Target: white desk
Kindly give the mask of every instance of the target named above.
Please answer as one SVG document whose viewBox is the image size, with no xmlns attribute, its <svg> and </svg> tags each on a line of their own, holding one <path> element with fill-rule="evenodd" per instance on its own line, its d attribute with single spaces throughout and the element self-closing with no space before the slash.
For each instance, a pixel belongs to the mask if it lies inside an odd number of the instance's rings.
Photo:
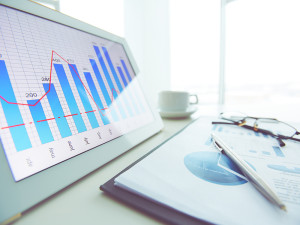
<svg viewBox="0 0 300 225">
<path fill-rule="evenodd" d="M 99 186 L 111 178 L 138 159 L 178 131 L 195 118 L 195 115 L 193 117 L 181 120 L 164 120 L 165 127 L 162 131 L 141 144 L 95 171 L 91 174 L 85 177 L 70 187 L 62 191 L 58 194 L 24 215 L 20 220 L 16 221 L 15 225 L 47 225 L 62 224 L 79 225 L 108 224 L 121 225 L 128 224 L 132 225 L 160 224 L 159 222 L 132 209 L 110 198 L 99 190 Z"/>
<path fill-rule="evenodd" d="M 203 115 L 217 115 L 223 108 L 218 106 L 210 107 L 200 107 L 198 112 L 190 118 L 182 120 L 164 120 L 165 127 L 161 132 L 102 167 L 82 179 L 70 187 L 62 191 L 55 196 L 43 203 L 23 216 L 20 220 L 16 221 L 15 225 L 48 225 L 61 224 L 80 225 L 107 224 L 122 225 L 126 224 L 135 225 L 148 225 L 161 224 L 160 222 L 137 211 L 108 197 L 99 190 L 99 186 L 114 176 L 135 161 L 147 153 L 155 147 L 171 136 L 197 117 Z M 293 113 L 286 107 L 278 107 L 260 106 L 254 107 L 247 106 L 245 107 L 239 107 L 240 111 L 249 112 L 249 115 L 253 115 L 253 112 L 260 112 L 267 116 L 277 116 L 280 111 L 284 111 L 282 115 L 289 115 L 292 117 L 277 117 L 280 119 L 285 119 L 289 118 L 295 120 L 297 115 L 298 110 L 293 105 Z M 226 108 L 234 109 L 237 107 L 227 107 Z"/>
</svg>

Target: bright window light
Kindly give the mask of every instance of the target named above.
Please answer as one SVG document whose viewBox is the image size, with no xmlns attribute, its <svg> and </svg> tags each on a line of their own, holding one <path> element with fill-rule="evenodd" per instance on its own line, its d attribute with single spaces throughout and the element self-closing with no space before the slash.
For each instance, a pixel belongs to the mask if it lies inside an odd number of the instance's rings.
<svg viewBox="0 0 300 225">
<path fill-rule="evenodd" d="M 66 14 L 74 17 L 78 19 L 100 28 L 102 29 L 120 36 L 124 36 L 124 9 L 123 0 L 75 0 L 77 1 L 71 0 L 60 0 L 60 11 Z"/>
<path fill-rule="evenodd" d="M 226 6 L 226 68 L 225 72 L 226 88 L 225 102 L 230 103 L 243 103 L 267 102 L 271 103 L 290 102 L 300 101 L 300 68 L 299 64 L 300 60 L 300 13 L 299 15 L 300 3 L 298 0 L 238 0 Z"/>
<path fill-rule="evenodd" d="M 226 43 L 225 68 L 225 103 L 270 103 L 287 102 L 294 103 L 300 101 L 300 32 L 299 28 L 300 22 L 300 16 L 299 12 L 300 0 L 236 0 L 226 6 L 226 33 L 225 37 Z M 221 0 L 217 1 L 205 0 L 171 0 L 170 4 L 171 42 L 171 84 L 173 89 L 182 89 L 199 94 L 200 103 L 218 103 L 220 33 L 220 12 Z"/>
</svg>

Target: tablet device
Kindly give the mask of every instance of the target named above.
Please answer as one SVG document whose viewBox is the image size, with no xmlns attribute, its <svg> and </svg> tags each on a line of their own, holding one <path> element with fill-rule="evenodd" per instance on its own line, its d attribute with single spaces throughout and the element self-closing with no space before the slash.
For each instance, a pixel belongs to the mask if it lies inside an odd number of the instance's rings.
<svg viewBox="0 0 300 225">
<path fill-rule="evenodd" d="M 0 4 L 0 164 L 0 223 L 19 216 L 23 212 L 101 166 L 161 130 L 162 122 L 157 112 L 151 109 L 144 95 L 139 79 L 140 73 L 124 39 L 38 4 L 28 1 L 20 1 L 2 0 Z"/>
</svg>

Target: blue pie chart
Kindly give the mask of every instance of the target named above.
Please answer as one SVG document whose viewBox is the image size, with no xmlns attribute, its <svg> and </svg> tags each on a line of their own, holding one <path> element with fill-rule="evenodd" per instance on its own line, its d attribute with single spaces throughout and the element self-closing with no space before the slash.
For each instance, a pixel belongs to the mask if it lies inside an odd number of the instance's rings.
<svg viewBox="0 0 300 225">
<path fill-rule="evenodd" d="M 196 152 L 188 154 L 184 158 L 184 163 L 186 167 L 192 174 L 201 179 L 215 184 L 231 186 L 244 184 L 248 182 L 244 177 L 239 169 L 235 165 L 226 155 L 216 152 L 210 152 L 205 151 L 201 152 Z"/>
</svg>

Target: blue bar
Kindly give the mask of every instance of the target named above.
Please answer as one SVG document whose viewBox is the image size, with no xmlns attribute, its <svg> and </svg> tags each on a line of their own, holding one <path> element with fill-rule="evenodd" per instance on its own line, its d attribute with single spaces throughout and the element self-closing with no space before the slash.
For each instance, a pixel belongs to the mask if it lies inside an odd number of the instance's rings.
<svg viewBox="0 0 300 225">
<path fill-rule="evenodd" d="M 69 68 L 72 75 L 75 83 L 81 100 L 86 112 L 85 112 L 87 115 L 91 124 L 92 128 L 96 128 L 100 126 L 99 125 L 98 122 L 94 113 L 91 105 L 88 99 L 88 97 L 86 91 L 82 82 L 79 76 L 79 73 L 77 68 L 75 64 L 69 64 Z"/>
<path fill-rule="evenodd" d="M 284 155 L 280 148 L 276 146 L 273 146 L 273 149 L 275 153 L 278 157 L 284 157 Z"/>
<path fill-rule="evenodd" d="M 109 74 L 106 66 L 99 49 L 98 46 L 94 46 L 95 51 L 97 55 L 99 62 L 102 68 L 107 81 L 111 90 L 113 96 L 115 100 L 117 99 L 118 95 L 118 94 L 114 86 Z M 120 104 L 118 104 L 118 107 L 123 118 L 126 118 L 126 116 L 125 112 Z"/>
<path fill-rule="evenodd" d="M 89 88 L 94 99 L 99 108 L 99 113 L 104 125 L 106 125 L 110 123 L 107 117 L 108 116 L 103 115 L 104 110 L 100 110 L 103 109 L 104 109 L 104 107 L 101 100 L 99 96 L 93 80 L 92 79 L 91 74 L 88 72 L 84 72 L 85 77 L 87 81 Z"/>
<path fill-rule="evenodd" d="M 271 153 L 266 151 L 262 151 L 263 154 L 266 155 L 271 155 Z"/>
<path fill-rule="evenodd" d="M 90 59 L 90 63 L 91 63 L 93 69 L 96 76 L 96 78 L 101 89 L 102 93 L 103 94 L 107 105 L 110 109 L 110 111 L 114 120 L 115 121 L 119 121 L 118 116 L 114 108 L 109 106 L 113 103 L 112 102 L 106 88 L 103 80 L 97 65 L 94 59 Z"/>
<path fill-rule="evenodd" d="M 77 129 L 79 134 L 80 133 L 83 132 L 87 130 L 83 120 L 80 113 L 78 106 L 75 99 L 69 83 L 64 69 L 62 65 L 60 64 L 54 64 L 55 69 L 61 86 L 65 97 L 69 107 L 71 113 Z"/>
<path fill-rule="evenodd" d="M 115 100 L 118 96 L 118 95 L 116 91 L 112 91 L 113 89 L 116 90 L 111 79 L 106 66 L 99 49 L 97 46 L 94 46 L 95 51 L 97 55 L 99 62 L 102 68 L 105 75 L 107 81 L 111 90 L 110 90 L 112 93 Z"/>
<path fill-rule="evenodd" d="M 115 80 L 120 92 L 124 91 L 123 90 L 123 88 L 117 75 L 113 65 L 111 59 L 107 50 L 105 47 L 102 47 L 102 49 L 104 53 L 106 59 L 109 65 L 111 71 L 113 75 Z"/>
<path fill-rule="evenodd" d="M 128 84 L 123 72 L 120 66 L 117 66 L 117 68 L 119 72 L 120 75 L 125 87 L 127 87 Z"/>
<path fill-rule="evenodd" d="M 218 130 L 220 132 L 222 132 L 223 131 L 223 127 L 219 127 Z"/>
<path fill-rule="evenodd" d="M 123 88 L 115 70 L 112 62 L 108 52 L 106 48 L 104 47 L 102 47 L 102 49 L 104 53 L 106 59 L 109 65 L 109 66 L 114 78 L 120 92 L 121 93 L 123 92 Z M 133 113 L 128 101 L 126 97 L 127 96 L 123 96 L 123 98 L 125 102 L 126 107 L 125 107 L 129 112 L 130 116 L 133 116 Z M 122 114 L 123 118 L 127 118 L 126 117 L 125 113 L 123 116 Z"/>
<path fill-rule="evenodd" d="M 54 141 L 54 139 L 48 123 L 46 120 L 46 117 L 42 107 L 41 102 L 35 103 L 39 100 L 38 99 L 36 100 L 27 100 L 27 103 L 30 105 L 35 105 L 33 106 L 29 106 L 30 111 L 33 119 L 42 144 L 48 143 Z"/>
<path fill-rule="evenodd" d="M 261 135 L 259 133 L 254 131 L 255 136 L 259 137 Z"/>
<path fill-rule="evenodd" d="M 133 117 L 133 112 L 131 108 L 127 99 L 128 97 L 128 95 L 124 95 L 124 93 L 122 93 L 123 96 L 123 100 L 125 101 L 125 105 L 127 106 L 126 108 L 128 111 L 131 117 L 132 115 Z M 114 69 L 109 56 L 107 52 L 106 53 L 108 59 L 109 59 L 111 67 L 111 70 L 115 71 L 112 73 L 116 74 L 116 71 Z M 120 88 L 118 89 L 122 92 L 123 90 L 123 89 L 120 83 L 119 79 L 117 75 L 115 75 L 115 81 L 117 78 L 119 85 L 121 86 L 121 90 Z"/>
<path fill-rule="evenodd" d="M 126 65 L 124 61 L 124 60 L 121 59 L 121 62 L 126 74 L 129 81 L 130 83 L 132 79 Z"/>
<path fill-rule="evenodd" d="M 49 87 L 49 83 L 45 83 L 47 84 L 43 84 L 43 85 L 45 92 L 48 92 L 47 95 L 48 100 L 53 114 L 56 120 L 56 122 L 62 138 L 64 138 L 72 135 L 72 133 L 69 126 L 64 114 L 63 110 L 58 97 L 57 93 L 53 84 L 50 84 L 50 90 L 48 93 Z"/>
<path fill-rule="evenodd" d="M 16 98 L 10 80 L 4 60 L 0 60 L 0 95 L 9 102 L 16 103 Z M 27 131 L 24 125 L 9 128 L 11 135 L 15 145 L 17 151 L 21 151 L 32 147 Z M 3 99 L 0 99 L 7 123 L 8 126 L 12 126 L 22 124 L 24 124 L 19 107 L 19 105 L 6 103 Z"/>
<path fill-rule="evenodd" d="M 124 69 L 126 74 L 129 81 L 130 83 L 132 80 L 132 79 L 129 72 L 127 67 L 124 61 L 124 60 L 121 59 L 121 61 L 123 68 Z M 144 113 L 145 111 L 145 110 L 142 104 L 142 103 L 139 98 L 138 95 L 136 95 L 139 103 L 139 105 L 141 108 Z"/>
<path fill-rule="evenodd" d="M 136 103 L 134 97 L 133 99 L 133 95 L 130 88 L 129 90 L 128 88 L 128 92 L 130 99 L 133 103 L 136 113 L 139 114 L 139 110 Z M 125 78 L 124 74 L 121 68 L 121 67 L 118 66 L 117 68 L 122 79 L 126 89 L 128 84 Z M 130 110 L 131 112 L 131 109 Z"/>
</svg>

